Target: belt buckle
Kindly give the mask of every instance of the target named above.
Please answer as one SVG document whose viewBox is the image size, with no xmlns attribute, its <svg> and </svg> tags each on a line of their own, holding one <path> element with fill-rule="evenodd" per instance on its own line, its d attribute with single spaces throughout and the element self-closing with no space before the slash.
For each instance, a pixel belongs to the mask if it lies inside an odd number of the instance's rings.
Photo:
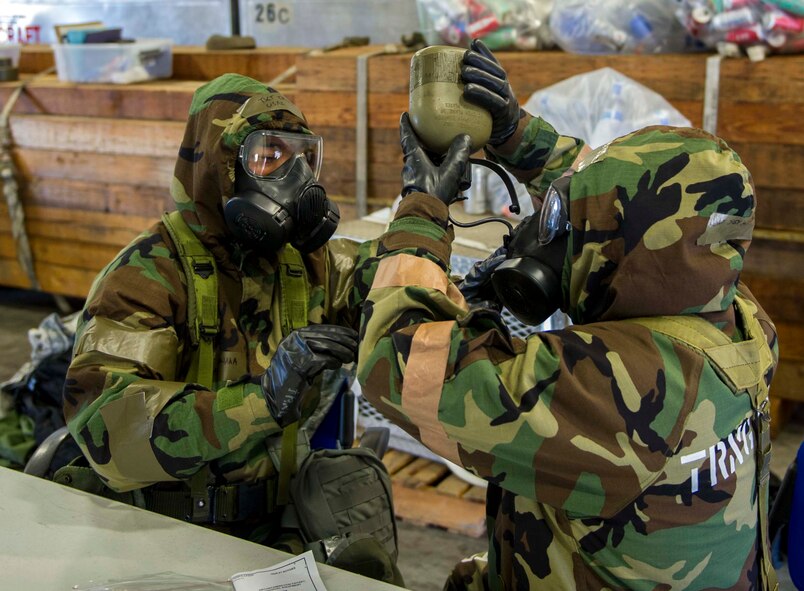
<svg viewBox="0 0 804 591">
<path fill-rule="evenodd" d="M 261 517 L 265 515 L 266 495 L 266 484 L 264 480 L 254 482 L 246 482 L 218 487 L 214 492 L 213 523 L 228 523 L 244 520 L 255 517 Z"/>
</svg>

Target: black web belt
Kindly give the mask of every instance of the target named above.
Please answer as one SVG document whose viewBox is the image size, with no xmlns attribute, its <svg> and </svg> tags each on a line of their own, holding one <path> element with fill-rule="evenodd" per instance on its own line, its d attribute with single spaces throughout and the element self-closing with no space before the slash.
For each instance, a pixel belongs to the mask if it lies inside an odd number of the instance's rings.
<svg viewBox="0 0 804 591">
<path fill-rule="evenodd" d="M 275 507 L 275 478 L 249 483 L 241 483 L 216 486 L 206 486 L 195 490 L 183 485 L 177 485 L 175 489 L 161 487 L 157 485 L 143 490 L 146 508 L 157 513 L 194 523 L 207 524 L 220 524 L 233 523 L 265 517 L 271 513 Z"/>
</svg>

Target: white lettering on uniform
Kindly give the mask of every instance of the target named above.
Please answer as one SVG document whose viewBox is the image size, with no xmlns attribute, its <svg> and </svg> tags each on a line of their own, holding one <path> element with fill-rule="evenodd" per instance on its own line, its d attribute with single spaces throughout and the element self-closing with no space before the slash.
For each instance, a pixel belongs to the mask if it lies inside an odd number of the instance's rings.
<svg viewBox="0 0 804 591">
<path fill-rule="evenodd" d="M 726 469 L 725 462 L 727 451 L 726 446 L 722 440 L 709 448 L 710 472 L 710 482 L 713 487 L 718 482 L 717 469 L 719 465 L 724 481 L 729 475 Z M 721 452 L 718 460 L 716 460 L 717 456 L 717 451 Z"/>
<path fill-rule="evenodd" d="M 722 480 L 726 480 L 736 472 L 737 466 L 742 464 L 754 448 L 754 438 L 749 419 L 745 419 L 740 425 L 725 438 L 712 445 L 707 449 L 697 451 L 681 456 L 680 461 L 682 465 L 696 463 L 709 458 L 710 488 L 718 484 L 718 471 Z M 690 468 L 691 493 L 699 492 L 699 464 Z M 738 443 L 742 442 L 742 452 Z"/>
<path fill-rule="evenodd" d="M 681 463 L 685 464 L 698 461 L 705 458 L 707 455 L 707 450 L 704 450 L 685 455 L 681 457 Z M 694 466 L 691 470 L 691 492 L 693 493 L 697 492 L 699 488 L 698 473 L 698 468 Z"/>
</svg>

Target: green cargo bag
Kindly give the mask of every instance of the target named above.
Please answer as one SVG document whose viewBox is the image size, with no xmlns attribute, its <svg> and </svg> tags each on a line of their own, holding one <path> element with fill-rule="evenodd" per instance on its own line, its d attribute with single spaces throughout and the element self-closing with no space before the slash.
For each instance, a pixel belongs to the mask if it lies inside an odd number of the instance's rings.
<svg viewBox="0 0 804 591">
<path fill-rule="evenodd" d="M 326 449 L 314 451 L 304 460 L 293 480 L 292 487 L 293 507 L 307 548 L 312 550 L 318 561 L 369 577 L 402 586 L 404 582 L 396 566 L 398 552 L 396 524 L 393 507 L 391 480 L 386 468 L 373 451 L 366 448 L 351 448 L 346 450 Z"/>
</svg>

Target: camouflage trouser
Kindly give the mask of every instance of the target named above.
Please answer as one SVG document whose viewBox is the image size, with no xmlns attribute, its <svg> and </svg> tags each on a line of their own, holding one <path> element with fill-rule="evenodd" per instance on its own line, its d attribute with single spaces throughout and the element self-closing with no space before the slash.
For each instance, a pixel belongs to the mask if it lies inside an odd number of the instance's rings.
<svg viewBox="0 0 804 591">
<path fill-rule="evenodd" d="M 488 564 L 487 553 L 481 553 L 461 560 L 454 568 L 443 588 L 444 591 L 484 591 L 488 589 L 487 570 Z"/>
</svg>

